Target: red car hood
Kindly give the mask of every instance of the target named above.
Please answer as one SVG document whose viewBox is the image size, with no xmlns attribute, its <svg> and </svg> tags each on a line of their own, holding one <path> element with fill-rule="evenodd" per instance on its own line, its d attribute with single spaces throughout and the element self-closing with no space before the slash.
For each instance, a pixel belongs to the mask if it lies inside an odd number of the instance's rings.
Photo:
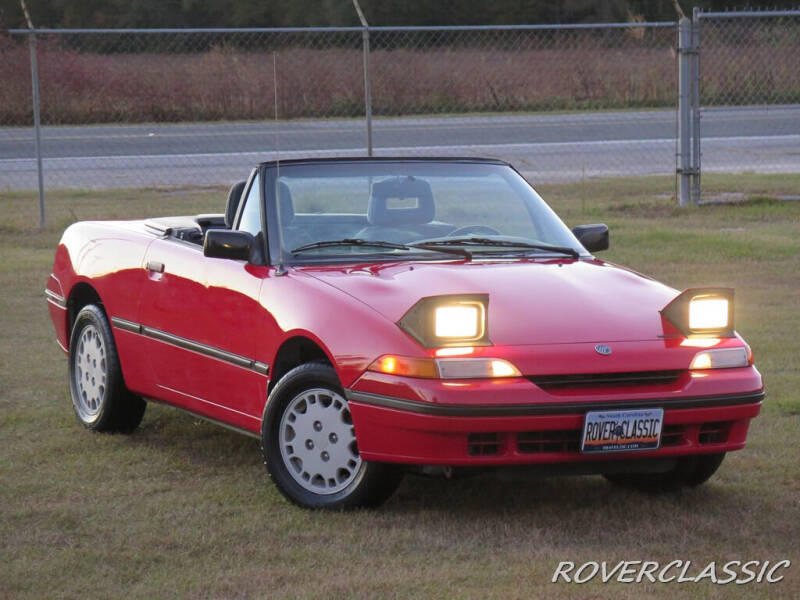
<svg viewBox="0 0 800 600">
<path fill-rule="evenodd" d="M 660 310 L 677 295 L 677 291 L 643 276 L 602 261 L 553 260 L 549 261 L 426 263 L 409 263 L 329 268 L 323 267 L 301 268 L 304 272 L 367 304 L 395 322 L 422 297 L 452 294 L 489 294 L 488 326 L 489 336 L 494 344 L 509 345 L 575 343 L 654 340 L 664 335 Z"/>
</svg>

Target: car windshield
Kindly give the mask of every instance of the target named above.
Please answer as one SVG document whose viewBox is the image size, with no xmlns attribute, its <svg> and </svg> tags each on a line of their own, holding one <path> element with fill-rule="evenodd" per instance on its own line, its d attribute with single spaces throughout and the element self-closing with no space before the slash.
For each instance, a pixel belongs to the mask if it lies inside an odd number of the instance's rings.
<svg viewBox="0 0 800 600">
<path fill-rule="evenodd" d="M 515 170 L 501 163 L 458 161 L 379 161 L 318 162 L 281 164 L 268 184 L 267 195 L 272 205 L 268 211 L 270 250 L 273 257 L 278 255 L 278 239 L 282 240 L 284 260 L 291 263 L 330 262 L 368 259 L 395 260 L 447 257 L 514 256 L 587 255 L 586 251 L 566 226 Z M 277 212 L 274 203 L 277 196 Z"/>
</svg>

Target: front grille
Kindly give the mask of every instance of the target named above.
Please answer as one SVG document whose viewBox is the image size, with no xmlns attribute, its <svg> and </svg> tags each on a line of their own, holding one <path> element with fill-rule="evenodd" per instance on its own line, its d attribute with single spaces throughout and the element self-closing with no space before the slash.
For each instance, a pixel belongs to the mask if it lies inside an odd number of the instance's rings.
<svg viewBox="0 0 800 600">
<path fill-rule="evenodd" d="M 706 444 L 725 443 L 728 439 L 732 423 L 733 422 L 727 421 L 722 422 L 714 422 L 704 423 L 700 429 L 698 440 L 701 445 Z"/>
<path fill-rule="evenodd" d="M 661 385 L 673 383 L 682 375 L 683 370 L 661 370 L 654 371 L 576 374 L 552 375 L 542 375 L 528 376 L 529 380 L 543 390 L 554 390 L 566 388 L 603 387 Z"/>
<path fill-rule="evenodd" d="M 559 452 L 578 453 L 580 446 L 580 442 L 581 430 L 546 430 L 540 431 L 521 432 L 517 434 L 517 446 L 519 451 L 523 453 L 550 453 Z"/>
</svg>

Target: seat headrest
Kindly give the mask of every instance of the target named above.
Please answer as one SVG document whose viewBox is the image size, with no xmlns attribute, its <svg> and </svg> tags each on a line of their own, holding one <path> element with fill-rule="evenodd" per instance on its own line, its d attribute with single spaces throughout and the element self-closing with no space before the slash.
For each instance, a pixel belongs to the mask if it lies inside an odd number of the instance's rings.
<svg viewBox="0 0 800 600">
<path fill-rule="evenodd" d="M 228 196 L 224 218 L 225 224 L 228 229 L 232 228 L 238 207 L 241 201 L 242 194 L 247 182 L 245 181 L 241 181 L 236 183 L 230 188 Z"/>
<path fill-rule="evenodd" d="M 281 217 L 281 222 L 282 228 L 292 224 L 295 215 L 292 195 L 288 185 L 283 182 L 278 183 L 279 205 Z"/>
<path fill-rule="evenodd" d="M 368 222 L 373 225 L 412 225 L 425 224 L 434 220 L 435 210 L 431 188 L 427 181 L 411 176 L 398 176 L 373 183 L 368 212 Z M 389 208 L 388 201 L 392 199 L 417 199 L 417 205 L 413 207 Z"/>
</svg>

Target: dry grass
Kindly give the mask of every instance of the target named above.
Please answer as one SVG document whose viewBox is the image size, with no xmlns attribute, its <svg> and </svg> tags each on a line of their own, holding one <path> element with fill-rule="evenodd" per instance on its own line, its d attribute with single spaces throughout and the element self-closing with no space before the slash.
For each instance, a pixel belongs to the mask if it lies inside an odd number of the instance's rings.
<svg viewBox="0 0 800 600">
<path fill-rule="evenodd" d="M 668 48 L 639 50 L 627 60 L 623 50 L 567 48 L 511 51 L 462 48 L 446 49 L 376 51 L 372 53 L 373 105 L 375 115 L 424 114 L 455 112 L 546 110 L 656 106 L 672 105 L 675 100 L 674 62 Z M 263 52 L 244 53 L 218 47 L 206 52 L 175 54 L 87 54 L 43 47 L 40 58 L 43 122 L 50 124 L 119 122 L 156 122 L 261 119 L 273 114 L 272 54 Z M 360 50 L 333 48 L 322 50 L 291 48 L 282 51 L 279 58 L 280 107 L 285 118 L 312 117 L 347 117 L 363 115 L 363 75 Z M 27 47 L 9 49 L 0 66 L 0 77 L 10 82 L 0 112 L 0 123 L 23 123 L 30 120 L 30 96 L 18 92 L 30 88 Z"/>
<path fill-rule="evenodd" d="M 35 196 L 2 192 L 0 206 L 5 220 L 0 231 L 0 501 L 0 598 L 174 597 L 269 598 L 637 598 L 800 597 L 800 463 L 797 459 L 797 432 L 800 428 L 800 340 L 800 286 L 798 282 L 800 203 L 770 199 L 800 188 L 800 176 L 708 176 L 703 178 L 706 193 L 744 191 L 749 200 L 733 205 L 676 210 L 671 178 L 597 182 L 588 187 L 591 198 L 582 203 L 580 186 L 549 186 L 541 190 L 570 225 L 605 220 L 612 226 L 612 249 L 607 256 L 678 287 L 701 283 L 736 286 L 738 328 L 752 345 L 770 393 L 763 412 L 753 425 L 747 450 L 729 456 L 718 475 L 703 488 L 657 498 L 617 489 L 597 477 L 554 479 L 511 485 L 488 479 L 450 481 L 409 478 L 385 508 L 351 514 L 318 514 L 287 505 L 265 476 L 256 442 L 160 406 L 150 406 L 140 429 L 132 436 L 95 435 L 82 430 L 72 416 L 65 381 L 66 361 L 54 343 L 42 293 L 60 231 L 75 218 L 132 217 L 221 210 L 225 190 L 204 190 L 178 194 L 156 190 L 50 194 L 49 229 L 37 232 Z M 741 586 L 588 584 L 580 587 L 548 583 L 559 560 L 692 560 L 695 564 L 749 558 L 794 561 L 782 584 Z"/>
<path fill-rule="evenodd" d="M 273 115 L 272 51 L 277 51 L 281 113 L 286 118 L 350 117 L 364 115 L 364 87 L 360 32 L 215 34 L 39 36 L 39 69 L 41 77 L 42 117 L 44 124 L 125 123 L 260 119 Z M 372 32 L 371 55 L 373 114 L 385 116 L 477 112 L 584 110 L 675 106 L 677 99 L 676 31 L 670 27 L 645 29 L 632 27 L 624 29 L 448 32 Z M 709 22 L 703 26 L 701 102 L 703 106 L 800 103 L 800 78 L 795 63 L 800 50 L 796 20 Z M 0 125 L 27 125 L 32 121 L 28 46 L 22 36 L 0 37 Z"/>
<path fill-rule="evenodd" d="M 262 119 L 273 115 L 272 47 L 278 50 L 280 105 L 283 118 L 351 117 L 363 115 L 363 69 L 359 34 L 247 37 L 212 42 L 200 36 L 143 37 L 131 36 L 88 36 L 63 40 L 42 35 L 39 45 L 43 123 L 50 124 L 163 122 Z M 378 116 L 476 112 L 579 110 L 674 106 L 677 100 L 675 36 L 673 29 L 631 30 L 453 34 L 409 34 L 375 33 L 371 58 L 373 111 Z M 786 34 L 780 41 L 712 39 L 703 48 L 703 104 L 787 103 L 800 101 L 800 82 L 793 62 L 800 49 L 797 40 Z M 32 122 L 28 45 L 0 39 L 0 125 L 23 125 Z"/>
<path fill-rule="evenodd" d="M 377 45 L 371 56 L 373 111 L 378 116 L 476 112 L 584 110 L 673 106 L 677 100 L 677 72 L 671 29 L 647 34 L 660 37 L 645 44 L 624 32 L 613 38 L 566 32 L 563 36 L 529 40 L 476 40 L 473 44 L 416 48 L 411 43 L 390 49 Z M 272 53 L 262 51 L 248 52 L 222 45 L 201 52 L 189 45 L 160 52 L 107 53 L 64 49 L 46 38 L 39 46 L 43 123 L 50 124 L 163 122 L 260 119 L 273 115 Z M 279 83 L 281 112 L 285 118 L 353 117 L 364 114 L 362 56 L 358 47 L 326 47 L 323 39 L 318 47 L 303 48 L 297 40 L 279 48 Z M 796 40 L 789 40 L 779 47 L 763 45 L 750 48 L 727 42 L 704 50 L 703 105 L 800 102 L 800 81 L 791 61 L 800 50 Z M 0 125 L 22 125 L 31 123 L 30 78 L 27 46 L 0 41 Z"/>
</svg>

